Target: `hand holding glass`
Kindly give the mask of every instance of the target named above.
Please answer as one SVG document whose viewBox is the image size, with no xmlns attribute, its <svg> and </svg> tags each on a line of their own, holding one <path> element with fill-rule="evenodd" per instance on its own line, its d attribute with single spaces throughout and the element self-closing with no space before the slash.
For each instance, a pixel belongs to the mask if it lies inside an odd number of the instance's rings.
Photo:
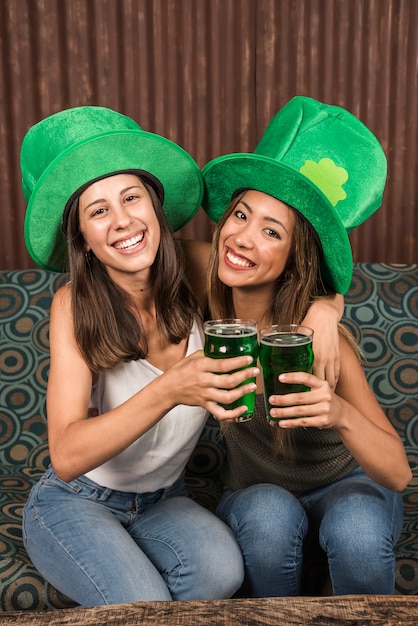
<svg viewBox="0 0 418 626">
<path fill-rule="evenodd" d="M 269 402 L 269 396 L 277 395 L 309 391 L 309 388 L 301 384 L 293 384 L 281 383 L 278 379 L 281 373 L 294 372 L 304 372 L 311 373 L 313 361 L 313 352 L 312 348 L 313 330 L 307 327 L 292 324 L 290 325 L 274 325 L 263 328 L 260 332 L 260 362 L 263 373 L 263 387 L 267 418 L 271 422 L 278 422 L 280 418 L 274 418 L 269 414 L 273 406 Z"/>
<path fill-rule="evenodd" d="M 232 319 L 221 319 L 219 320 L 210 320 L 204 323 L 204 333 L 205 337 L 204 352 L 206 356 L 217 359 L 240 356 L 249 355 L 253 357 L 252 367 L 257 359 L 258 353 L 257 324 L 255 320 Z M 250 420 L 254 414 L 255 395 L 255 391 L 250 393 L 246 394 L 230 404 L 221 404 L 226 409 L 233 409 L 243 405 L 247 406 L 246 412 L 236 420 L 242 422 Z M 250 378 L 241 385 L 251 382 L 255 382 L 255 378 Z M 232 370 L 232 373 L 238 370 Z"/>
</svg>

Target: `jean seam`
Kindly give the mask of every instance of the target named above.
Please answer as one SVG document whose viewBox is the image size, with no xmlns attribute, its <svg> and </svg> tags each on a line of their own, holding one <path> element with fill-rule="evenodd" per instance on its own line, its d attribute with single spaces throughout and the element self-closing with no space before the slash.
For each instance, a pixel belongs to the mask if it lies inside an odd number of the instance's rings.
<svg viewBox="0 0 418 626">
<path fill-rule="evenodd" d="M 146 555 L 150 562 L 154 564 L 152 560 L 148 555 L 147 551 L 142 548 L 137 542 L 141 540 L 148 541 L 152 541 L 168 547 L 176 557 L 180 566 L 174 585 L 170 586 L 167 581 L 164 577 L 162 571 L 160 573 L 161 577 L 162 575 L 171 595 L 178 586 L 183 574 L 184 568 L 184 562 L 178 552 L 171 544 L 164 540 L 157 537 L 147 536 L 143 535 L 139 536 L 137 535 L 131 534 L 132 539 L 134 540 L 140 550 Z"/>
<path fill-rule="evenodd" d="M 32 504 L 33 513 L 34 517 L 37 521 L 42 529 L 48 533 L 53 538 L 55 542 L 65 553 L 69 559 L 71 561 L 79 568 L 88 579 L 100 596 L 107 604 L 106 599 L 91 577 L 89 573 L 85 569 L 72 555 L 52 531 L 51 529 L 45 526 L 41 518 L 37 512 L 36 505 Z"/>
</svg>

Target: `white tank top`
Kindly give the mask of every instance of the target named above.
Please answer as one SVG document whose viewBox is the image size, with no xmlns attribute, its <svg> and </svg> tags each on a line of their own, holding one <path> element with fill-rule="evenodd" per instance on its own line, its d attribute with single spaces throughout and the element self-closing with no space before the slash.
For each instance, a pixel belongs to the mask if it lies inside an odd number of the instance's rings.
<svg viewBox="0 0 418 626">
<path fill-rule="evenodd" d="M 137 493 L 146 493 L 171 486 L 181 474 L 201 434 L 208 415 L 205 409 L 198 407 L 179 405 L 171 410 L 153 427 L 121 453 L 102 465 L 87 473 L 87 477 L 102 486 L 121 491 Z M 98 409 L 99 414 L 106 412 L 120 405 L 163 372 L 145 360 L 140 360 L 120 364 L 112 370 L 106 370 L 101 373 L 93 390 L 90 406 Z M 188 342 L 187 355 L 203 348 L 203 332 L 200 324 L 195 320 Z"/>
</svg>

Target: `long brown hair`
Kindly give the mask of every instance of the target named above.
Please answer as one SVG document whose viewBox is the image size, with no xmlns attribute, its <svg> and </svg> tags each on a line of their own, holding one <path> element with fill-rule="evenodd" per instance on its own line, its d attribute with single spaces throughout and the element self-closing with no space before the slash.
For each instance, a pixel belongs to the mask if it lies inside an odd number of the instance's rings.
<svg viewBox="0 0 418 626">
<path fill-rule="evenodd" d="M 301 323 L 312 303 L 316 300 L 335 293 L 327 289 L 321 277 L 321 264 L 322 248 L 315 231 L 308 221 L 297 210 L 293 209 L 294 213 L 294 224 L 291 249 L 283 272 L 277 279 L 277 287 L 269 309 L 265 317 L 272 324 L 284 324 Z M 225 223 L 243 196 L 245 190 L 231 202 L 218 224 L 213 236 L 207 283 L 209 313 L 212 318 L 235 318 L 232 295 L 232 289 L 219 280 L 218 275 L 220 233 Z M 294 431 L 272 427 L 273 453 L 285 455 L 290 462 L 293 456 L 293 442 Z M 356 354 L 360 356 L 359 349 L 353 337 L 341 323 L 338 330 L 346 338 Z M 228 428 L 240 427 L 234 424 L 222 423 L 221 431 L 225 432 Z"/>
<path fill-rule="evenodd" d="M 103 264 L 92 252 L 86 253 L 85 241 L 79 226 L 79 202 L 77 198 L 70 209 L 67 229 L 68 257 L 72 294 L 72 308 L 76 341 L 83 356 L 92 372 L 114 367 L 119 363 L 146 357 L 148 350 L 147 338 L 138 312 L 130 295 L 112 280 Z M 184 280 L 184 261 L 181 248 L 175 241 L 158 196 L 152 185 L 145 179 L 139 177 L 148 192 L 160 225 L 160 243 L 155 260 L 151 268 L 158 328 L 163 335 L 175 344 L 186 338 L 190 332 L 194 318 L 198 310 L 197 302 Z"/>
<path fill-rule="evenodd" d="M 309 223 L 298 211 L 294 210 L 295 218 L 291 251 L 282 274 L 277 279 L 277 287 L 269 310 L 266 316 L 272 324 L 301 323 L 314 299 L 328 295 L 328 292 L 322 281 L 320 271 L 321 247 L 315 232 Z M 223 215 L 214 233 L 210 258 L 207 284 L 210 315 L 215 318 L 235 317 L 232 296 L 232 290 L 218 279 L 218 270 L 219 258 L 218 253 L 220 233 L 225 223 L 233 212 L 243 196 L 244 192 L 233 200 Z"/>
</svg>

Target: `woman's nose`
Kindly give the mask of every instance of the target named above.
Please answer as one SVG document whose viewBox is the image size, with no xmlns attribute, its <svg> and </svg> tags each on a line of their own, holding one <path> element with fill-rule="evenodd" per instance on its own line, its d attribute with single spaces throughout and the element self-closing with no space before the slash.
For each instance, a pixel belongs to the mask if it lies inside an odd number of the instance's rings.
<svg viewBox="0 0 418 626">
<path fill-rule="evenodd" d="M 241 247 L 249 248 L 253 247 L 254 243 L 253 234 L 250 227 L 246 226 L 237 233 L 234 238 L 236 244 Z"/>
<path fill-rule="evenodd" d="M 113 224 L 115 229 L 123 229 L 129 226 L 131 219 L 130 215 L 127 209 L 119 206 L 114 208 L 113 215 Z"/>
</svg>

